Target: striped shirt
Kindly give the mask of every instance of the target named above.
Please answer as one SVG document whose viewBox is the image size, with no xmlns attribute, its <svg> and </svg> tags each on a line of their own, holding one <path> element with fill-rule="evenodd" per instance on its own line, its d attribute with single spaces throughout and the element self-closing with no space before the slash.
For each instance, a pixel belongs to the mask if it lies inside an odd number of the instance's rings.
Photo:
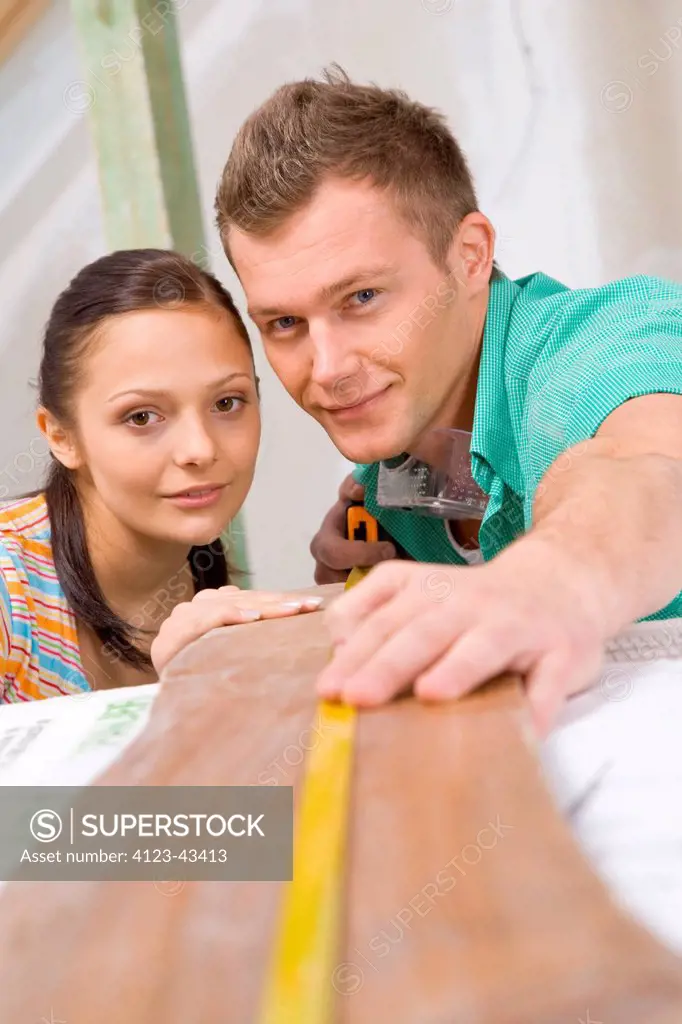
<svg viewBox="0 0 682 1024">
<path fill-rule="evenodd" d="M 489 498 L 478 536 L 483 557 L 487 562 L 531 527 L 534 500 L 544 472 L 560 458 L 567 467 L 573 457 L 565 450 L 594 436 L 608 415 L 629 399 L 655 393 L 682 394 L 682 284 L 642 275 L 619 280 L 597 288 L 571 289 L 541 272 L 514 281 L 503 275 L 492 282 L 483 339 L 470 451 L 472 477 Z M 355 477 L 365 488 L 365 507 L 410 556 L 421 562 L 465 564 L 465 560 L 452 546 L 443 520 L 408 511 L 383 508 L 377 502 L 378 463 L 356 466 Z M 669 604 L 646 618 L 664 619 L 682 616 L 682 579 L 680 592 Z M 613 494 L 613 509 L 619 509 L 619 495 Z"/>
<path fill-rule="evenodd" d="M 36 497 L 8 502 L 0 506 L 0 703 L 18 702 L 76 693 L 90 690 L 80 658 L 76 621 L 57 577 L 52 554 L 49 517 L 43 494 Z"/>
</svg>

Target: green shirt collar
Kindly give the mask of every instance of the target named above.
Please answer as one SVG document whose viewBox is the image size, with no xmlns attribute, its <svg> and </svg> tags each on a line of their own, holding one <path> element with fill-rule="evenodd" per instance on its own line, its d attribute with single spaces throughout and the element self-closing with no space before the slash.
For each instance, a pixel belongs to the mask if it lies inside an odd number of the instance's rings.
<svg viewBox="0 0 682 1024">
<path fill-rule="evenodd" d="M 521 290 L 520 286 L 502 274 L 490 284 L 489 295 L 479 369 L 471 444 L 472 474 L 479 486 L 489 495 L 496 476 L 517 493 L 523 493 L 522 475 L 517 454 L 504 372 L 505 354 L 513 305 Z"/>
</svg>

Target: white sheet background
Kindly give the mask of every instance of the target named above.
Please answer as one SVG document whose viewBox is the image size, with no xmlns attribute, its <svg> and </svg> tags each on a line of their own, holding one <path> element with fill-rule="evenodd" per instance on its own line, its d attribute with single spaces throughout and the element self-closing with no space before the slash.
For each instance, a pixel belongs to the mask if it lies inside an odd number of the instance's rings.
<svg viewBox="0 0 682 1024">
<path fill-rule="evenodd" d="M 682 955 L 682 618 L 658 623 L 640 623 L 625 631 L 608 651 L 600 681 L 595 688 L 570 700 L 559 724 L 543 747 L 543 756 L 548 782 L 587 856 L 619 901 L 671 948 Z"/>
</svg>

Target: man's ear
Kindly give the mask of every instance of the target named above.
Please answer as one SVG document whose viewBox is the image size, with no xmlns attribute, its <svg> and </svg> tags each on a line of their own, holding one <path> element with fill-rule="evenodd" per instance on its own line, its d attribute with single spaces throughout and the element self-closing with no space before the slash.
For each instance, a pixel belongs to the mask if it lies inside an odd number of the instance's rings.
<svg viewBox="0 0 682 1024">
<path fill-rule="evenodd" d="M 493 267 L 495 243 L 495 230 L 489 219 L 479 211 L 474 211 L 463 218 L 453 238 L 449 254 L 449 265 L 456 268 L 456 276 L 472 295 L 488 286 Z"/>
<path fill-rule="evenodd" d="M 67 468 L 73 470 L 80 468 L 82 460 L 74 434 L 61 425 L 48 410 L 42 407 L 37 411 L 36 419 L 38 427 L 45 438 L 53 456 Z"/>
</svg>

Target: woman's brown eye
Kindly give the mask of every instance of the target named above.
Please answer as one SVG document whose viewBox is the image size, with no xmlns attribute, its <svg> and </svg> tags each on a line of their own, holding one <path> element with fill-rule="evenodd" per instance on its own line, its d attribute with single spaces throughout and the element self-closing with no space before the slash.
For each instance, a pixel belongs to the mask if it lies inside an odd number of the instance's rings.
<svg viewBox="0 0 682 1024">
<path fill-rule="evenodd" d="M 228 412 L 232 411 L 235 403 L 235 399 L 230 397 L 225 398 L 221 399 L 216 403 L 219 411 L 224 412 Z"/>
<path fill-rule="evenodd" d="M 147 411 L 141 411 L 132 414 L 129 421 L 138 426 L 144 426 L 148 425 L 149 421 L 150 413 Z"/>
</svg>

